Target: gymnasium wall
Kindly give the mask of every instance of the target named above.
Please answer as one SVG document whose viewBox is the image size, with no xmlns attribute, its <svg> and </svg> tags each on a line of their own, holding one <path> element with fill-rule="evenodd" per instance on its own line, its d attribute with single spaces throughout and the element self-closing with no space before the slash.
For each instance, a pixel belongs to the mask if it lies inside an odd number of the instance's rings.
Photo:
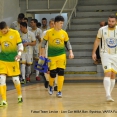
<svg viewBox="0 0 117 117">
<path fill-rule="evenodd" d="M 42 18 L 46 18 L 48 22 L 48 26 L 49 24 L 49 20 L 52 18 L 54 18 L 58 15 L 60 14 L 56 14 L 54 13 L 52 14 L 35 14 L 35 18 L 41 23 Z M 63 18 L 64 16 L 65 22 L 64 20 L 63 30 L 65 28 L 67 21 L 68 17 L 67 19 L 67 13 L 62 13 Z"/>
<path fill-rule="evenodd" d="M 10 26 L 12 22 L 17 20 L 17 17 L 20 12 L 19 1 L 20 0 L 4 0 L 3 14 L 3 21 L 6 21 L 8 25 L 9 26 Z"/>
</svg>

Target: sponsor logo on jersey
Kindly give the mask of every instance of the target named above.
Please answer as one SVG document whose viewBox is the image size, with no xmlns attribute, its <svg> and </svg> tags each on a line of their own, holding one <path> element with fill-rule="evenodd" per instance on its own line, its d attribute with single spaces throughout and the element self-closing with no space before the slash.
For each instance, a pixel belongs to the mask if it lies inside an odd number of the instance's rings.
<svg viewBox="0 0 117 117">
<path fill-rule="evenodd" d="M 58 38 L 56 39 L 54 39 L 53 43 L 57 45 L 59 45 L 63 42 Z"/>
<path fill-rule="evenodd" d="M 9 43 L 5 42 L 4 45 L 5 47 L 9 47 Z"/>
<path fill-rule="evenodd" d="M 107 38 L 106 41 L 108 47 L 111 48 L 115 48 L 117 44 L 116 42 L 117 40 L 113 38 Z"/>
<path fill-rule="evenodd" d="M 10 39 L 13 39 L 15 37 L 13 36 L 9 36 Z"/>
<path fill-rule="evenodd" d="M 60 45 L 60 40 L 58 38 L 55 43 L 58 45 L 59 43 Z"/>
<path fill-rule="evenodd" d="M 64 38 L 66 36 L 62 35 L 61 34 L 61 38 Z"/>
<path fill-rule="evenodd" d="M 104 69 L 107 69 L 107 66 L 104 66 Z"/>
</svg>

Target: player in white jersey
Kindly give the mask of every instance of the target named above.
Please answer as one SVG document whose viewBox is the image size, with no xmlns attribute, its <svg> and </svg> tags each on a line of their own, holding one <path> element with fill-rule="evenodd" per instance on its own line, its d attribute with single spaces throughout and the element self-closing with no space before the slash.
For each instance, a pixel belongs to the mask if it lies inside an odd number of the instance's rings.
<svg viewBox="0 0 117 117">
<path fill-rule="evenodd" d="M 46 18 L 42 18 L 42 24 L 41 28 L 42 32 L 43 32 L 49 29 L 49 27 L 47 25 L 47 19 Z"/>
<path fill-rule="evenodd" d="M 30 24 L 31 26 L 31 30 L 29 31 L 33 32 L 36 38 L 36 45 L 34 47 L 34 60 L 37 61 L 38 61 L 39 57 L 39 48 L 41 40 L 42 33 L 41 29 L 37 28 L 37 23 L 39 22 L 35 19 L 32 19 Z M 39 81 L 40 79 L 39 75 L 39 71 L 37 69 L 36 72 L 36 80 Z"/>
<path fill-rule="evenodd" d="M 32 32 L 27 29 L 27 23 L 25 22 L 21 22 L 20 25 L 20 31 L 21 29 L 20 34 L 23 44 L 24 48 L 23 54 L 22 52 L 20 63 L 21 63 L 21 72 L 22 78 L 21 83 L 23 83 L 23 84 L 30 81 L 31 67 L 31 66 L 33 62 L 33 46 L 37 45 L 36 44 L 36 40 L 35 36 Z M 25 81 L 25 77 L 26 75 L 26 79 Z M 25 71 L 26 70 L 28 71 Z"/>
<path fill-rule="evenodd" d="M 11 28 L 16 30 L 19 31 L 20 29 L 20 23 L 23 22 L 25 15 L 22 13 L 21 12 L 18 16 L 18 20 L 13 22 L 11 25 Z"/>
<path fill-rule="evenodd" d="M 48 89 L 49 79 L 49 73 L 46 73 L 44 74 L 46 78 L 45 81 L 44 85 L 46 89 L 47 87 Z M 49 22 L 49 26 L 50 28 L 48 29 L 54 28 L 54 18 L 52 18 Z M 57 91 L 57 79 L 58 75 L 55 79 L 55 83 L 54 90 Z M 46 55 L 46 59 L 48 56 L 48 44 L 46 44 L 46 49 L 45 47 L 46 53 L 45 51 Z M 42 34 L 41 40 L 43 40 L 44 37 L 47 31 L 44 31 Z M 40 48 L 39 50 L 41 50 Z M 40 51 L 40 53 L 41 53 L 41 52 Z"/>
<path fill-rule="evenodd" d="M 28 26 L 28 18 L 25 17 L 24 19 L 24 23 L 25 21 L 27 24 L 27 29 L 30 30 L 31 30 L 31 27 Z"/>
<path fill-rule="evenodd" d="M 95 62 L 96 60 L 96 55 L 95 53 L 98 46 L 100 42 L 101 37 L 102 39 L 102 43 L 101 54 L 100 52 L 102 64 L 104 71 L 104 78 L 103 82 L 106 93 L 106 100 L 109 101 L 114 101 L 111 96 L 111 93 L 114 87 L 115 83 L 115 79 L 117 71 L 117 31 L 116 22 L 117 20 L 116 15 L 113 14 L 109 16 L 108 21 L 108 25 L 100 28 L 98 32 L 96 40 L 95 40 L 93 49 L 92 54 L 92 58 Z"/>
</svg>

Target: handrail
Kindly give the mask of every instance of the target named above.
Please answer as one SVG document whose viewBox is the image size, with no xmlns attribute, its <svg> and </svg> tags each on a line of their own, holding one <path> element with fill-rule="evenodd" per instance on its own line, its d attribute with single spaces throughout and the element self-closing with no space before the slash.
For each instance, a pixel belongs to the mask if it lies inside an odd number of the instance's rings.
<svg viewBox="0 0 117 117">
<path fill-rule="evenodd" d="M 26 7 L 28 11 L 29 5 L 29 0 L 26 0 Z"/>
<path fill-rule="evenodd" d="M 78 3 L 78 0 L 76 0 L 76 2 L 72 11 L 70 15 L 67 23 L 64 29 L 66 30 L 68 25 L 69 24 L 70 24 L 71 18 L 73 14 L 73 13 L 75 10 Z M 70 25 L 69 26 L 70 29 Z"/>
<path fill-rule="evenodd" d="M 65 7 L 67 2 L 69 1 L 67 0 L 65 0 L 64 4 L 60 12 L 60 16 L 61 15 Z"/>
<path fill-rule="evenodd" d="M 50 1 L 48 0 L 48 10 L 50 7 Z"/>
<path fill-rule="evenodd" d="M 29 5 L 29 0 L 26 0 L 26 7 L 28 11 Z M 50 7 L 50 1 L 48 0 L 48 10 Z"/>
<path fill-rule="evenodd" d="M 4 4 L 4 0 L 1 0 L 0 3 L 1 4 L 0 11 L 0 21 L 4 20 L 3 19 L 3 12 Z"/>
<path fill-rule="evenodd" d="M 60 11 L 60 16 L 62 14 L 65 9 L 65 7 L 68 2 L 68 1 L 71 2 L 70 5 L 74 3 L 72 0 L 66 0 L 65 1 L 61 10 Z M 26 9 L 29 10 L 30 10 L 29 7 L 29 0 L 26 0 Z M 50 9 L 50 0 L 48 0 L 48 4 L 47 9 Z M 74 12 L 75 8 L 73 8 L 73 10 L 72 11 Z M 78 0 L 76 0 L 76 3 L 77 3 Z M 72 8 L 68 8 L 71 10 Z M 74 7 L 76 7 L 76 4 L 75 5 Z M 74 13 L 71 14 L 72 15 Z M 31 10 L 32 10 L 32 9 L 31 8 Z M 34 9 L 33 8 L 33 10 L 34 10 Z M 44 10 L 44 9 L 43 8 L 43 10 Z M 52 10 L 52 9 L 51 8 L 51 10 Z M 54 10 L 54 9 L 53 8 L 53 10 Z"/>
<path fill-rule="evenodd" d="M 63 10 L 64 10 L 66 5 L 68 1 L 72 1 L 70 0 L 65 0 L 65 1 L 61 10 L 60 11 L 60 16 L 62 14 Z M 26 9 L 29 10 L 29 0 L 26 0 Z M 48 4 L 47 2 L 48 5 L 47 8 L 50 9 L 50 0 L 48 0 Z"/>
</svg>

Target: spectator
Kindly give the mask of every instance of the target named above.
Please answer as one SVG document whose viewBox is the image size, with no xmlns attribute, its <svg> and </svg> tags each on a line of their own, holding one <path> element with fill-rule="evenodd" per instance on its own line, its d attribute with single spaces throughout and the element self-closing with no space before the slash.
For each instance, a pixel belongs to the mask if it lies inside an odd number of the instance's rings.
<svg viewBox="0 0 117 117">
<path fill-rule="evenodd" d="M 41 28 L 42 32 L 47 31 L 45 30 L 49 29 L 47 25 L 47 19 L 46 18 L 42 18 L 42 27 Z"/>
</svg>

